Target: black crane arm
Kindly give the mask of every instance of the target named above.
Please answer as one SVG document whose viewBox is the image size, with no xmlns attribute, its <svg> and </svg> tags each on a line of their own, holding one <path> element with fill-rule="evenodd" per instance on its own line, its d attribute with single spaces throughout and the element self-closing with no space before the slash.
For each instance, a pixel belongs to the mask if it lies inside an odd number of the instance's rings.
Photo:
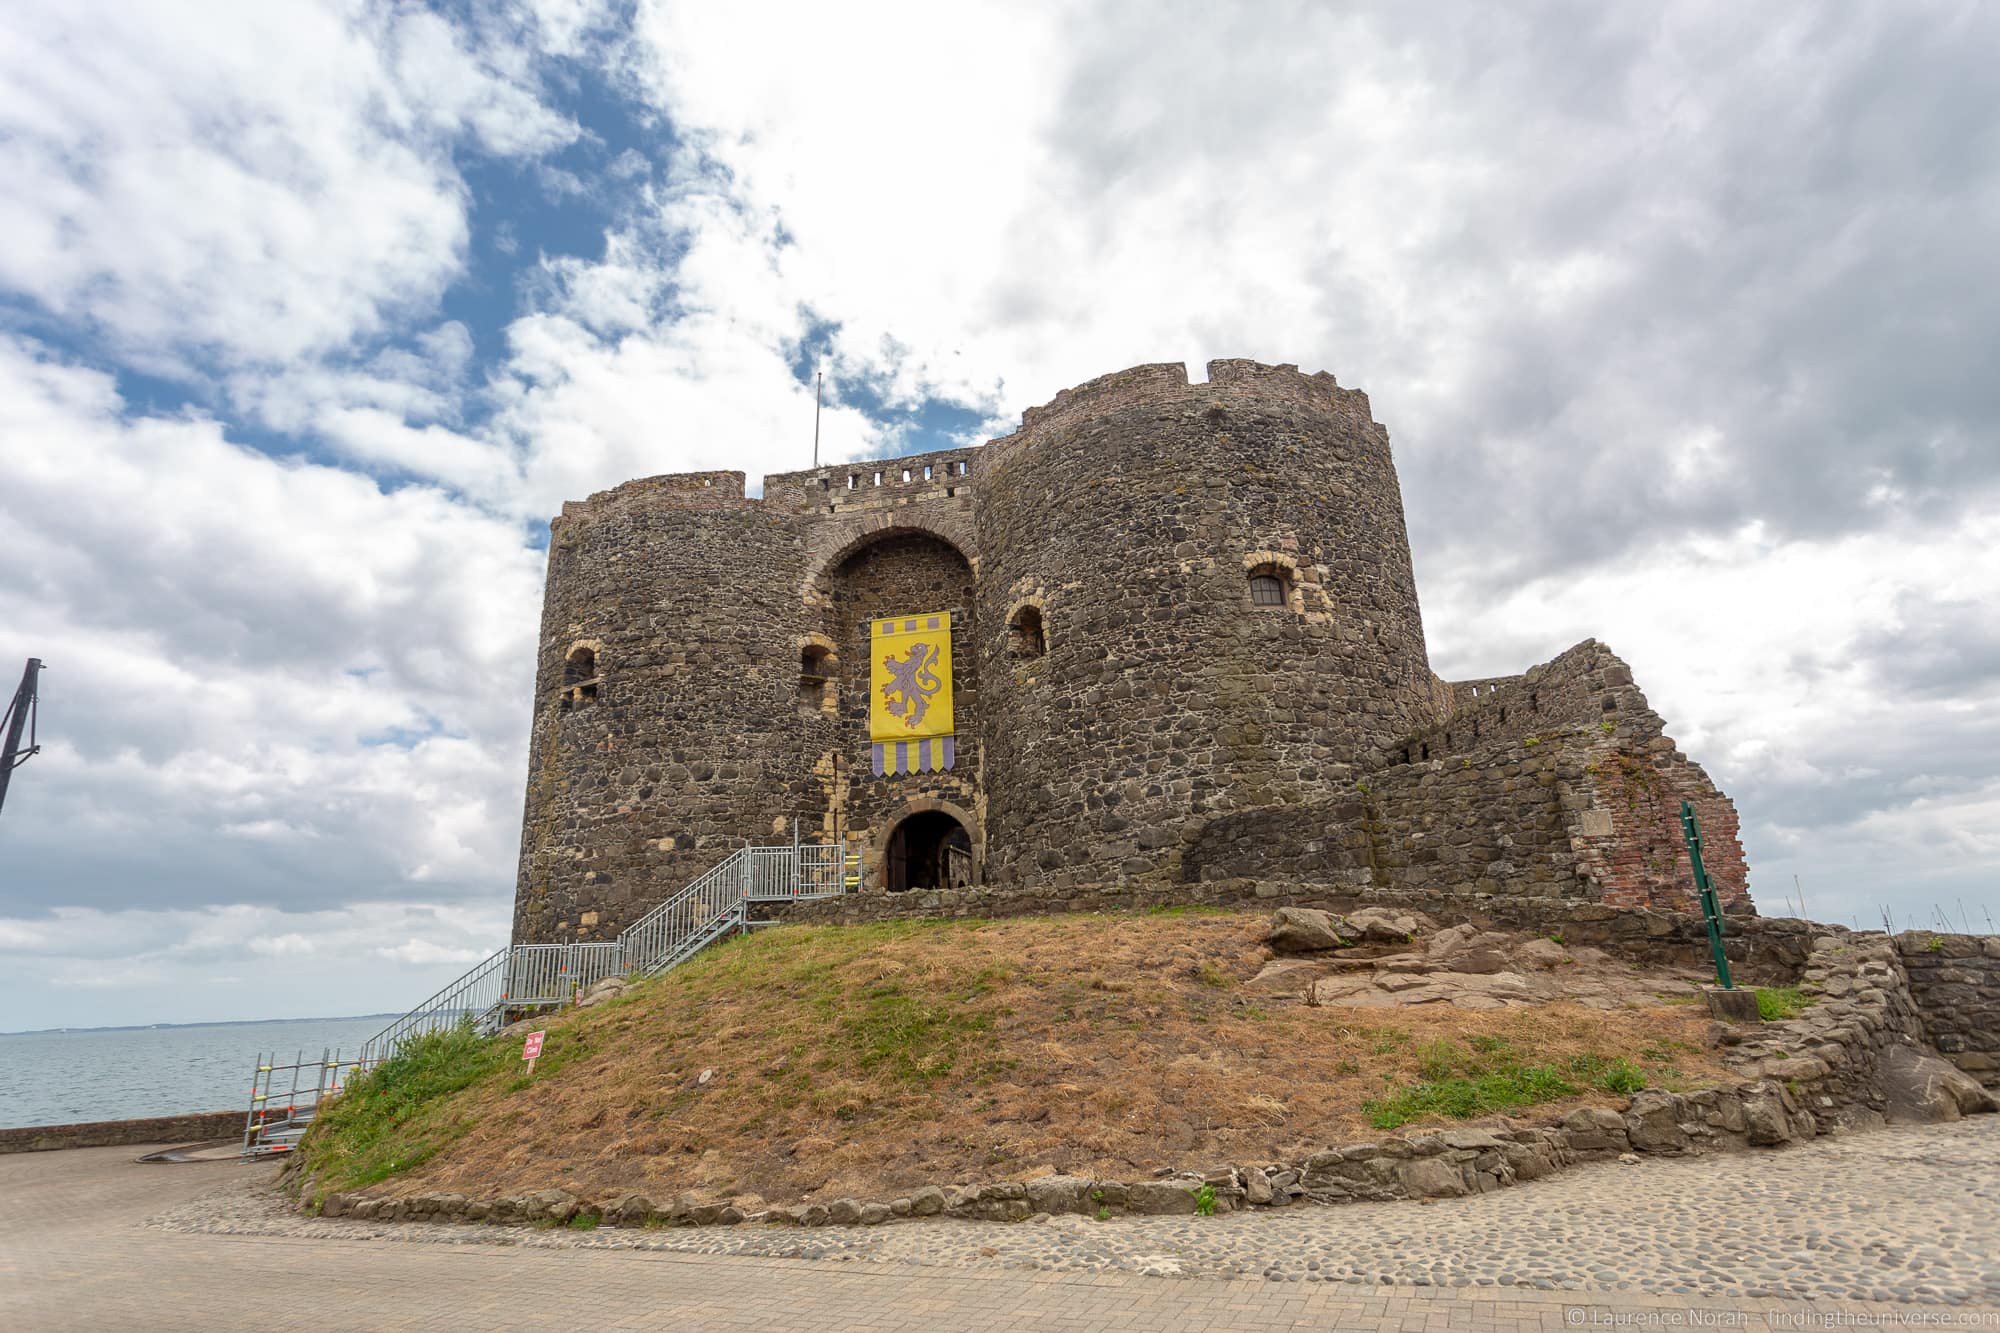
<svg viewBox="0 0 2000 1333">
<path fill-rule="evenodd" d="M 4 741 L 0 741 L 0 807 L 4 804 L 12 772 L 40 750 L 37 738 L 38 712 L 38 681 L 43 664 L 40 658 L 29 658 L 21 683 L 4 714 L 0 714 L 0 731 L 4 731 Z M 21 738 L 25 729 L 28 736 L 27 746 L 23 747 Z"/>
</svg>

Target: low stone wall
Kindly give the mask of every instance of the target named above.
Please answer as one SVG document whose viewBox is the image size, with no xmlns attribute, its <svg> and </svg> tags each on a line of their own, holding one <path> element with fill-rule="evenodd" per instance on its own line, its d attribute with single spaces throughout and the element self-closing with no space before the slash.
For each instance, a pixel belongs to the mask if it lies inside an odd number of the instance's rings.
<svg viewBox="0 0 2000 1333">
<path fill-rule="evenodd" d="M 1927 1040 L 1946 1058 L 1987 1087 L 2000 1087 L 2000 936 L 1976 936 L 1914 931 L 1897 936 L 1896 944 Z"/>
<path fill-rule="evenodd" d="M 152 1144 L 184 1144 L 242 1137 L 245 1125 L 245 1112 L 240 1109 L 154 1118 L 0 1129 L 0 1154 L 77 1148 Z"/>
<path fill-rule="evenodd" d="M 1957 987 L 1972 985 L 1937 977 L 1954 969 L 1931 967 L 1929 946 L 1922 945 L 1920 970 L 1935 978 L 1919 983 L 1906 966 L 1908 943 L 1876 932 L 1841 932 L 1817 936 L 1797 985 L 1808 1006 L 1794 1018 L 1725 1034 L 1741 1038 L 1729 1062 L 1750 1078 L 1780 1082 L 1802 1101 L 1820 1131 L 1946 1119 L 2000 1105 L 1969 1072 L 1942 1059 L 1927 1041 L 1931 1030 L 1941 1024 L 1970 1044 L 1992 1045 L 1996 1035 L 1990 1012 L 1984 1019 L 1959 1006 Z"/>
<path fill-rule="evenodd" d="M 1797 986 L 1809 1004 L 1796 1018 L 1759 1025 L 1732 1050 L 1729 1061 L 1748 1077 L 1780 1081 L 1804 1098 L 1821 1131 L 1859 1121 L 1869 1124 L 1887 1108 L 1882 1078 L 1883 1058 L 1895 1045 L 1919 1046 L 1924 1038 L 1921 1019 L 1895 944 L 1880 933 L 1840 933 L 1816 937 Z"/>
<path fill-rule="evenodd" d="M 995 1221 L 1023 1221 L 1036 1215 L 1081 1214 L 1101 1216 L 1194 1214 L 1205 1206 L 1217 1213 L 1297 1204 L 1455 1197 L 1487 1192 L 1548 1175 L 1573 1164 L 1643 1153 L 1677 1154 L 1779 1144 L 1814 1134 L 1814 1119 L 1783 1084 L 1767 1080 L 1683 1095 L 1649 1090 L 1635 1095 L 1626 1108 L 1588 1107 L 1572 1111 L 1559 1122 L 1537 1127 L 1462 1128 L 1352 1143 L 1311 1154 L 1300 1161 L 1250 1164 L 1127 1182 L 1055 1174 L 1027 1180 L 925 1187 L 895 1198 L 871 1201 L 848 1198 L 747 1212 L 729 1203 L 699 1202 L 689 1195 L 664 1203 L 635 1192 L 596 1202 L 556 1189 L 483 1200 L 452 1193 L 419 1193 L 400 1199 L 334 1192 L 323 1200 L 322 1216 L 381 1221 L 454 1221 L 505 1224 L 566 1224 L 583 1215 L 616 1226 L 877 1224 L 904 1217 L 948 1216 Z"/>
</svg>

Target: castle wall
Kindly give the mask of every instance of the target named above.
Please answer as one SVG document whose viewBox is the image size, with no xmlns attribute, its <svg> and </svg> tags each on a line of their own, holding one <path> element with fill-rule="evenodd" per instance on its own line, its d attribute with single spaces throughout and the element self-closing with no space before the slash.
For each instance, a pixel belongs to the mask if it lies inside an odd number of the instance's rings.
<svg viewBox="0 0 2000 1333">
<path fill-rule="evenodd" d="M 864 894 L 883 895 L 883 847 L 899 818 L 940 809 L 964 822 L 988 885 L 1038 899 L 1102 892 L 1131 899 L 1225 881 L 1285 879 L 1347 889 L 1684 909 L 1691 902 L 1677 816 L 1683 794 L 1698 806 L 1724 902 L 1749 910 L 1734 807 L 1669 740 L 1622 662 L 1592 640 L 1522 675 L 1445 683 L 1430 672 L 1390 443 L 1362 394 L 1290 367 L 1217 360 L 1196 386 L 1178 365 L 1140 367 L 1088 383 L 1026 413 L 1020 431 L 984 447 L 771 475 L 752 499 L 739 472 L 646 478 L 567 506 L 552 528 L 515 923 L 517 940 L 606 939 L 744 842 L 849 838 L 867 855 Z M 874 617 L 952 610 L 958 738 L 954 771 L 876 778 L 869 769 L 867 622 Z M 1252 594 L 1256 575 L 1278 579 L 1278 605 Z M 921 911 L 916 893 L 880 910 Z"/>
<path fill-rule="evenodd" d="M 521 941 L 608 938 L 658 900 L 660 884 L 683 881 L 748 837 L 771 838 L 775 819 L 809 811 L 816 794 L 809 732 L 796 707 L 796 641 L 807 631 L 806 612 L 794 593 L 805 555 L 798 532 L 766 522 L 754 503 L 743 499 L 739 473 L 697 492 L 642 483 L 567 509 L 553 527 L 538 669 L 514 936 Z M 564 681 L 569 655 L 579 643 L 592 646 L 598 680 L 587 700 Z"/>
<path fill-rule="evenodd" d="M 956 450 L 878 465 L 831 467 L 767 478 L 763 500 L 746 497 L 744 475 L 730 471 L 642 479 L 566 506 L 553 527 L 540 642 L 514 933 L 521 942 L 608 938 L 739 845 L 786 841 L 796 820 L 805 839 L 879 836 L 885 814 L 926 801 L 962 808 L 977 823 L 977 660 L 970 616 L 957 637 L 959 708 L 966 734 L 956 772 L 877 779 L 867 770 L 867 671 L 857 626 L 869 616 L 972 606 L 969 451 Z M 832 648 L 831 690 L 813 689 L 803 676 L 803 653 L 818 643 Z M 596 674 L 587 691 L 567 679 L 570 654 L 581 645 L 593 654 Z"/>
<path fill-rule="evenodd" d="M 1464 698 L 1458 713 L 1391 743 L 1347 790 L 1301 804 L 1249 811 L 1208 824 L 1188 849 L 1182 876 L 1191 881 L 1259 877 L 1476 897 L 1498 894 L 1698 913 L 1679 812 L 1683 797 L 1694 803 L 1704 839 L 1704 862 L 1726 912 L 1750 911 L 1746 870 L 1733 804 L 1674 746 L 1620 659 L 1596 641 L 1586 641 L 1540 667 Z"/>
<path fill-rule="evenodd" d="M 1188 835 L 1220 813 L 1302 800 L 1338 780 L 1367 752 L 1425 720 L 1434 706 L 1401 504 L 1385 430 L 1371 419 L 1366 396 L 1289 368 L 1218 360 L 1207 384 L 1189 386 L 1180 365 L 1142 367 L 1084 385 L 1027 414 L 1018 434 L 989 446 L 980 464 L 979 530 L 987 604 L 1000 624 L 1025 599 L 1039 604 L 1048 638 L 1045 657 L 1021 658 L 1003 634 L 986 634 L 989 877 L 1000 883 L 1072 885 L 1094 879 L 1173 880 Z M 1288 605 L 1253 606 L 1249 576 L 1262 566 L 1284 572 Z"/>
</svg>

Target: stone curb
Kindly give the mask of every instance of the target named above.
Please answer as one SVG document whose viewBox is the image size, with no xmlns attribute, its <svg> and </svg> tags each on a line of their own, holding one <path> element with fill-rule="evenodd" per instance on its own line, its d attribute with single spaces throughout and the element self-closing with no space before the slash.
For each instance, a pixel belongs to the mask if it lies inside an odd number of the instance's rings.
<svg viewBox="0 0 2000 1333">
<path fill-rule="evenodd" d="M 1295 1162 L 1222 1167 L 1131 1182 L 1059 1175 L 1030 1180 L 926 1187 L 892 1199 L 868 1201 L 847 1198 L 747 1212 L 727 1203 L 700 1203 L 687 1194 L 667 1205 L 635 1192 L 597 1201 L 555 1189 L 482 1200 L 447 1192 L 382 1199 L 356 1193 L 332 1193 L 323 1200 L 321 1217 L 381 1221 L 446 1221 L 563 1225 L 592 1215 L 608 1226 L 704 1226 L 755 1223 L 798 1226 L 875 1225 L 901 1218 L 942 1216 L 1011 1222 L 1058 1214 L 1110 1216 L 1195 1215 L 1208 1189 L 1214 1214 L 1316 1203 L 1426 1199 L 1490 1192 L 1583 1163 L 1650 1153 L 1678 1154 L 1780 1144 L 1815 1134 L 1814 1120 L 1780 1082 L 1763 1080 L 1684 1095 L 1649 1089 L 1634 1095 L 1626 1109 L 1578 1108 L 1553 1125 L 1526 1128 L 1454 1129 L 1342 1145 Z"/>
</svg>

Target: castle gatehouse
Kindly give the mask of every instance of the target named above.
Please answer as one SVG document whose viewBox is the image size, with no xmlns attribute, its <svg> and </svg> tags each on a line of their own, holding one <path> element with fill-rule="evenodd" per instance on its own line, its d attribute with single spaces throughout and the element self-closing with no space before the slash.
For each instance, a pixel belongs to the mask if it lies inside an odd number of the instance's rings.
<svg viewBox="0 0 2000 1333">
<path fill-rule="evenodd" d="M 1694 910 L 1678 819 L 1683 799 L 1700 813 L 1711 874 L 1726 907 L 1750 911 L 1735 808 L 1667 735 L 1622 661 L 1592 640 L 1514 676 L 1448 683 L 1431 672 L 1390 441 L 1362 393 L 1293 367 L 1226 359 L 1193 385 L 1179 364 L 1141 366 L 1065 391 L 988 445 L 767 476 L 755 498 L 738 471 L 647 477 L 566 506 L 552 526 L 514 930 L 517 941 L 608 939 L 740 846 L 794 840 L 844 845 L 858 860 L 856 898 L 882 913 L 934 910 L 941 896 L 1044 901 L 1192 898 L 1217 883 Z"/>
</svg>

